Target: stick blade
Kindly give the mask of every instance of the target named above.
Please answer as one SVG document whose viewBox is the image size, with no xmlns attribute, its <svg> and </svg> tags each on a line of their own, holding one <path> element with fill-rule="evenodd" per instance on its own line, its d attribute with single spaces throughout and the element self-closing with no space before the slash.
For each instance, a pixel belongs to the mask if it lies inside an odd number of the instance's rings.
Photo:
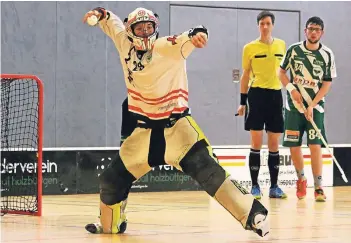
<svg viewBox="0 0 351 243">
<path fill-rule="evenodd" d="M 343 174 L 342 177 L 345 183 L 348 183 L 348 178 L 347 180 L 346 175 Z"/>
</svg>

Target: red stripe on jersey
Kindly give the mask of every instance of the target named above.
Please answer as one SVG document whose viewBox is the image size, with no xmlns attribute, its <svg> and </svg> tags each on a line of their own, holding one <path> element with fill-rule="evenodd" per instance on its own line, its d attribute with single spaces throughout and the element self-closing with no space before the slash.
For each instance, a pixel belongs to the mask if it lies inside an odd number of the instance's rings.
<svg viewBox="0 0 351 243">
<path fill-rule="evenodd" d="M 131 97 L 133 100 L 140 101 L 146 104 L 152 105 L 156 105 L 160 104 L 173 100 L 180 98 L 184 98 L 187 102 L 188 101 L 188 97 L 185 96 L 181 94 L 180 94 L 176 96 L 172 96 L 164 100 L 154 103 L 150 103 L 143 100 L 139 98 L 132 95 L 131 96 Z"/>
<path fill-rule="evenodd" d="M 139 93 L 133 90 L 129 89 L 128 88 L 128 92 L 136 95 L 137 96 L 138 96 L 146 101 L 159 101 L 167 97 L 168 96 L 169 96 L 176 93 L 182 93 L 186 95 L 187 96 L 188 96 L 188 92 L 186 90 L 180 89 L 174 90 L 163 96 L 158 98 L 148 98 L 144 97 Z"/>
<path fill-rule="evenodd" d="M 139 113 L 150 118 L 165 118 L 169 117 L 172 113 L 180 113 L 189 108 L 187 107 L 177 107 L 170 111 L 162 113 L 152 113 L 144 112 L 141 108 L 130 105 L 128 107 L 130 111 Z"/>
</svg>

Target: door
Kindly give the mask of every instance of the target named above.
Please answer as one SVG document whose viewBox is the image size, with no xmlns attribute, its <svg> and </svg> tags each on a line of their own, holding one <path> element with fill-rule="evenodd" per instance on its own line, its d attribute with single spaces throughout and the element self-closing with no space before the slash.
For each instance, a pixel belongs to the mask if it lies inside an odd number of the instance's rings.
<svg viewBox="0 0 351 243">
<path fill-rule="evenodd" d="M 195 49 L 188 59 L 187 65 L 189 84 L 189 103 L 193 116 L 212 144 L 236 144 L 234 116 L 237 105 L 237 94 L 238 92 L 232 82 L 232 70 L 233 66 L 238 66 L 237 53 L 237 9 L 217 9 L 209 7 L 171 6 L 171 11 L 170 30 L 171 34 L 178 34 L 198 25 L 204 25 L 209 31 L 209 41 L 207 47 L 200 49 Z"/>
</svg>

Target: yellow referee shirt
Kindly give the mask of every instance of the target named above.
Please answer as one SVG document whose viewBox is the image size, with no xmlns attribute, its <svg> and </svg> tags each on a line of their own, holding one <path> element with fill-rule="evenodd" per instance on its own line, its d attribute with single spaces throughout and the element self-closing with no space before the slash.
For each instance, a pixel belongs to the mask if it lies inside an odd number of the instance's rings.
<svg viewBox="0 0 351 243">
<path fill-rule="evenodd" d="M 242 61 L 242 65 L 244 70 L 250 70 L 250 78 L 249 87 L 255 87 L 278 90 L 281 89 L 281 83 L 277 75 L 277 71 L 285 53 L 286 45 L 284 41 L 275 37 L 272 44 L 266 44 L 257 39 L 245 45 L 243 51 Z"/>
</svg>

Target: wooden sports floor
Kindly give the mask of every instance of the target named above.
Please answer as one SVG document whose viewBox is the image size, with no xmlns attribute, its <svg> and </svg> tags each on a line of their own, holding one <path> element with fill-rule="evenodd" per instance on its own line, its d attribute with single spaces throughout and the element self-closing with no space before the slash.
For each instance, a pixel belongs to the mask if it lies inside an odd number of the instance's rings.
<svg viewBox="0 0 351 243">
<path fill-rule="evenodd" d="M 85 224 L 97 221 L 99 195 L 44 196 L 43 217 L 6 215 L 1 218 L 1 242 L 46 243 L 69 243 L 73 242 L 96 243 L 191 243 L 196 242 L 200 243 L 257 242 L 287 242 L 291 243 L 300 242 L 351 243 L 351 187 L 330 187 L 324 189 L 328 198 L 326 203 L 316 203 L 313 199 L 313 191 L 309 187 L 307 198 L 299 202 L 295 196 L 295 189 L 286 189 L 289 198 L 284 200 L 268 199 L 266 189 L 262 201 L 268 208 L 270 212 L 271 232 L 267 238 L 261 238 L 252 232 L 243 230 L 237 221 L 204 192 L 177 192 L 155 193 L 131 193 L 129 198 L 128 213 L 129 222 L 126 233 L 122 235 L 96 235 L 87 233 L 84 228 Z"/>
</svg>

